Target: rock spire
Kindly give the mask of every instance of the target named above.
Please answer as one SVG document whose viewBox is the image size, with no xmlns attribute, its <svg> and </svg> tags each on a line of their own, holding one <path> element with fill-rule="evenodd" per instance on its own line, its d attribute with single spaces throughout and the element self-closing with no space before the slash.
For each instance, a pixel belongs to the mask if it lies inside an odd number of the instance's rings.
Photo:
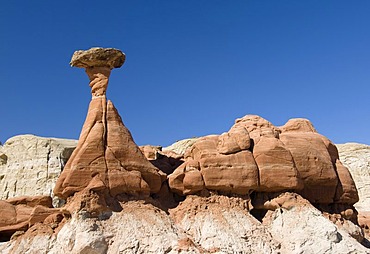
<svg viewBox="0 0 370 254">
<path fill-rule="evenodd" d="M 112 102 L 107 100 L 105 96 L 111 69 L 121 67 L 125 60 L 125 56 L 121 51 L 116 49 L 93 48 L 85 51 L 75 51 L 71 61 L 71 66 L 84 68 L 90 80 L 92 97 L 85 122 L 83 126 L 77 146 L 67 163 L 55 186 L 54 194 L 64 199 L 76 193 L 84 190 L 97 192 L 114 197 L 120 194 L 142 195 L 147 196 L 151 193 L 159 192 L 164 177 L 160 174 L 158 169 L 147 160 L 133 140 L 131 134 L 124 124 Z"/>
</svg>

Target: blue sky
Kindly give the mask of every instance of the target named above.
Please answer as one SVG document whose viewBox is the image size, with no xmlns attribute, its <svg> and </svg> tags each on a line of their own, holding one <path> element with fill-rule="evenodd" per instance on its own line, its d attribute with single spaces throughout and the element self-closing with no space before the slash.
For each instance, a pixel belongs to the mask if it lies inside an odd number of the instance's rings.
<svg viewBox="0 0 370 254">
<path fill-rule="evenodd" d="M 235 119 L 248 114 L 258 114 L 278 126 L 283 125 L 289 118 L 301 117 L 310 119 L 318 131 L 336 143 L 355 142 L 370 144 L 370 28 L 370 0 L 351 1 L 345 0 L 320 1 L 272 0 L 237 1 L 199 0 L 175 1 L 49 1 L 2 1 L 0 11 L 0 97 L 0 140 L 3 144 L 11 136 L 29 133 L 45 137 L 78 138 L 86 113 L 90 97 L 90 90 L 87 77 L 83 70 L 69 66 L 70 58 L 75 50 L 98 46 L 120 48 L 126 55 L 126 62 L 123 67 L 112 71 L 107 95 L 113 102 L 139 145 L 148 144 L 165 146 L 184 138 L 222 133 L 231 127 Z"/>
</svg>

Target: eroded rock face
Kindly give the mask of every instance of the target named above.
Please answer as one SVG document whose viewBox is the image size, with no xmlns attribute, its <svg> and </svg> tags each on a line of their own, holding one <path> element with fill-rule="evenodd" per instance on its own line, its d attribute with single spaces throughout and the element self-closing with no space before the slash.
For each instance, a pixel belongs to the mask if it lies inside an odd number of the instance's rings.
<svg viewBox="0 0 370 254">
<path fill-rule="evenodd" d="M 341 162 L 348 168 L 356 184 L 358 192 L 359 198 L 359 202 L 354 205 L 359 211 L 370 211 L 370 146 L 364 144 L 352 143 L 348 143 L 346 144 L 341 144 L 337 145 Z"/>
<path fill-rule="evenodd" d="M 341 163 L 336 148 L 329 140 L 317 133 L 310 122 L 304 119 L 296 119 L 279 128 L 262 118 L 254 115 L 238 119 L 228 132 L 218 135 L 211 135 L 188 142 L 181 147 L 188 146 L 186 152 L 161 151 L 159 147 L 138 147 L 112 103 L 105 96 L 111 69 L 122 66 L 125 54 L 115 49 L 92 49 L 76 53 L 71 62 L 73 66 L 85 68 L 90 80 L 92 98 L 87 116 L 76 148 L 67 163 L 55 186 L 54 193 L 68 202 L 60 209 L 51 208 L 51 197 L 21 198 L 0 202 L 0 212 L 5 215 L 0 220 L 0 232 L 13 239 L 7 243 L 0 244 L 0 252 L 21 253 L 196 253 L 292 253 L 347 253 L 351 252 L 366 253 L 366 251 L 353 237 L 361 242 L 363 236 L 359 227 L 346 221 L 357 217 L 352 204 L 358 200 L 357 191 L 349 172 Z M 309 203 L 315 203 L 316 207 L 339 209 L 337 215 L 326 211 L 326 217 Z M 7 164 L 9 159 L 6 154 L 0 153 L 0 164 Z M 169 191 L 168 184 L 172 191 L 187 197 L 181 198 Z M 166 184 L 166 174 L 162 172 L 171 173 Z M 180 160 L 178 165 L 172 163 L 176 159 Z M 17 230 L 28 231 L 13 234 Z M 161 172 L 155 165 L 163 167 Z M 308 201 L 296 193 L 301 193 Z"/>
<path fill-rule="evenodd" d="M 269 211 L 260 222 L 249 213 L 249 200 L 241 197 L 231 197 L 216 195 L 205 197 L 190 195 L 176 207 L 166 212 L 148 202 L 140 201 L 130 201 L 122 203 L 123 210 L 119 212 L 114 212 L 108 217 L 104 219 L 86 217 L 84 211 L 73 214 L 57 232 L 53 232 L 50 226 L 42 224 L 35 224 L 25 234 L 13 237 L 12 241 L 0 245 L 0 252 L 10 253 L 126 253 L 296 253 L 368 253 L 367 249 L 348 234 L 349 227 L 341 228 L 334 224 L 308 202 L 296 194 L 286 193 L 269 202 L 278 204 L 275 208 Z"/>
<path fill-rule="evenodd" d="M 130 132 L 124 125 L 112 102 L 107 100 L 105 96 L 111 69 L 121 67 L 125 59 L 125 55 L 121 51 L 114 49 L 93 48 L 89 50 L 75 52 L 71 61 L 71 66 L 85 68 L 90 80 L 92 96 L 87 115 L 76 149 L 71 156 L 56 184 L 54 191 L 55 195 L 66 199 L 78 192 L 87 192 L 92 191 L 108 198 L 114 198 L 118 195 L 125 194 L 144 196 L 159 192 L 162 184 L 165 179 L 165 174 L 163 174 L 147 160 L 139 148 L 134 142 Z"/>
<path fill-rule="evenodd" d="M 334 224 L 308 202 L 299 197 L 301 205 L 296 204 L 288 208 L 282 208 L 272 211 L 268 211 L 263 220 L 263 224 L 271 234 L 274 239 L 281 243 L 281 253 L 367 253 L 368 249 L 359 244 L 349 233 L 354 233 L 350 227 L 340 227 Z M 353 228 L 357 226 L 352 224 Z"/>
<path fill-rule="evenodd" d="M 279 253 L 280 249 L 280 243 L 274 240 L 271 235 L 248 211 L 248 201 L 241 198 L 233 198 L 222 196 L 201 197 L 195 196 L 187 196 L 185 201 L 170 212 L 177 228 L 186 233 L 195 245 L 206 253 L 267 253 Z"/>
<path fill-rule="evenodd" d="M 183 155 L 178 154 L 175 152 L 170 150 L 162 151 L 162 147 L 158 146 L 144 145 L 146 146 L 141 146 L 139 147 L 141 151 L 142 151 L 144 155 L 153 165 L 159 169 L 164 173 L 168 175 L 172 173 L 178 167 L 184 162 L 183 159 Z"/>
<path fill-rule="evenodd" d="M 193 145 L 185 154 L 185 163 L 175 170 L 169 177 L 169 184 L 172 190 L 180 194 L 192 194 L 200 191 L 204 189 L 221 191 L 227 193 L 234 193 L 243 195 L 247 194 L 250 190 L 257 188 L 258 184 L 258 170 L 251 152 L 247 149 L 247 145 L 241 147 L 237 144 L 237 140 L 231 135 L 226 134 L 219 136 L 208 136 L 198 139 Z"/>
<path fill-rule="evenodd" d="M 24 196 L 5 200 L 0 200 L 0 241 L 8 240 L 16 231 L 26 231 L 30 227 L 37 223 L 44 222 L 47 217 L 59 214 L 61 214 L 58 208 L 52 208 L 52 200 L 50 196 Z"/>
<path fill-rule="evenodd" d="M 370 146 L 364 144 L 352 143 L 346 143 L 337 145 L 339 153 L 340 159 L 343 163 L 349 170 L 356 184 L 358 190 L 359 200 L 354 206 L 358 211 L 358 221 L 364 232 L 367 239 L 365 245 L 370 248 Z"/>
<path fill-rule="evenodd" d="M 334 144 L 324 136 L 318 134 L 310 122 L 305 119 L 292 119 L 283 126 L 279 128 L 261 117 L 253 115 L 248 115 L 237 120 L 227 133 L 199 138 L 186 151 L 184 157 L 185 162 L 174 171 L 169 177 L 169 185 L 171 190 L 181 195 L 200 193 L 204 190 L 211 190 L 242 195 L 246 195 L 251 191 L 266 192 L 271 193 L 285 191 L 292 191 L 299 193 L 313 203 L 320 204 L 330 204 L 335 203 L 352 205 L 358 201 L 356 186 L 347 168 L 343 166 L 339 160 L 338 152 Z"/>
<path fill-rule="evenodd" d="M 76 140 L 37 137 L 32 135 L 21 135 L 10 138 L 4 145 L 0 147 L 0 199 L 5 199 L 22 196 L 52 195 L 52 191 L 58 178 L 66 163 L 75 148 L 77 144 Z"/>
<path fill-rule="evenodd" d="M 161 176 L 158 170 L 148 161 L 134 142 L 130 133 L 123 123 L 112 103 L 103 96 L 93 98 L 90 104 L 87 117 L 77 146 L 70 159 L 67 163 L 57 182 L 54 192 L 59 197 L 66 198 L 86 188 L 97 191 L 108 189 L 111 196 L 115 196 L 123 193 L 148 195 L 159 191 L 161 186 L 162 180 Z"/>
<path fill-rule="evenodd" d="M 283 143 L 291 153 L 300 176 L 304 183 L 304 188 L 300 193 L 309 200 L 314 203 L 333 203 L 338 182 L 338 178 L 328 150 L 323 140 L 326 138 L 319 134 L 313 128 L 307 128 L 307 126 L 311 124 L 306 120 L 300 119 L 289 120 L 286 125 L 281 128 L 282 132 L 279 137 Z"/>
</svg>

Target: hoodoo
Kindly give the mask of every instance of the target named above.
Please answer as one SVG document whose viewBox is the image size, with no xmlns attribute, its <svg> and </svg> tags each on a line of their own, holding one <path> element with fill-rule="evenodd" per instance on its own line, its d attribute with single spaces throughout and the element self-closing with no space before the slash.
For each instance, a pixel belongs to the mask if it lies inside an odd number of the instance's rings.
<svg viewBox="0 0 370 254">
<path fill-rule="evenodd" d="M 106 91 L 111 70 L 122 66 L 125 60 L 125 56 L 120 50 L 109 48 L 93 48 L 85 51 L 75 51 L 71 61 L 71 66 L 85 68 L 90 81 L 92 97 L 85 122 L 83 126 L 77 146 L 67 163 L 56 184 L 54 191 L 55 195 L 65 199 L 77 192 L 84 190 L 90 190 L 114 197 L 120 194 L 142 195 L 147 196 L 151 193 L 156 193 L 161 189 L 162 177 L 158 169 L 153 166 L 145 157 L 133 140 L 129 130 L 124 125 L 121 118 L 112 102 L 106 99 Z"/>
<path fill-rule="evenodd" d="M 159 146 L 137 146 L 113 104 L 105 97 L 111 70 L 122 66 L 126 57 L 120 50 L 109 48 L 93 48 L 85 51 L 75 51 L 71 61 L 72 66 L 85 69 L 90 81 L 92 97 L 84 124 L 76 147 L 73 152 L 69 146 L 57 151 L 70 151 L 67 156 L 51 155 L 52 147 L 34 145 L 39 154 L 45 153 L 46 166 L 51 158 L 68 160 L 55 185 L 54 194 L 67 202 L 60 207 L 54 208 L 50 196 L 18 197 L 0 201 L 0 253 L 243 253 L 370 253 L 359 242 L 368 247 L 369 243 L 358 223 L 368 232 L 368 214 L 363 212 L 359 218 L 353 205 L 359 200 L 358 192 L 349 170 L 340 162 L 337 148 L 330 140 L 319 134 L 307 119 L 291 119 L 284 126 L 278 127 L 257 115 L 247 115 L 236 120 L 234 125 L 225 133 L 180 141 L 166 149 Z M 18 186 L 9 184 L 9 179 L 2 185 L 1 168 L 23 171 L 36 168 L 41 163 L 27 162 L 27 167 L 18 166 L 20 160 L 13 152 L 22 144 L 21 152 L 34 146 L 24 145 L 26 137 L 17 137 L 24 142 L 7 141 L 0 150 L 0 186 Z M 36 185 L 46 188 L 44 182 L 35 180 Z M 51 187 L 43 192 L 50 193 Z"/>
</svg>

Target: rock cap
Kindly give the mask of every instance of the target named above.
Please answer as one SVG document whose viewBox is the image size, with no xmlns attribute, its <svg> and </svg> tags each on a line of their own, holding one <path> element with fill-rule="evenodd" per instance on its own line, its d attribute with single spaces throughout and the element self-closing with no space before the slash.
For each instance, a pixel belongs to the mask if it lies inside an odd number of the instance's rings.
<svg viewBox="0 0 370 254">
<path fill-rule="evenodd" d="M 107 48 L 96 47 L 86 50 L 81 50 L 75 51 L 72 57 L 70 64 L 73 67 L 85 68 L 96 67 L 109 67 L 110 69 L 117 68 L 121 67 L 125 61 L 125 54 L 121 50 L 113 48 Z"/>
</svg>

